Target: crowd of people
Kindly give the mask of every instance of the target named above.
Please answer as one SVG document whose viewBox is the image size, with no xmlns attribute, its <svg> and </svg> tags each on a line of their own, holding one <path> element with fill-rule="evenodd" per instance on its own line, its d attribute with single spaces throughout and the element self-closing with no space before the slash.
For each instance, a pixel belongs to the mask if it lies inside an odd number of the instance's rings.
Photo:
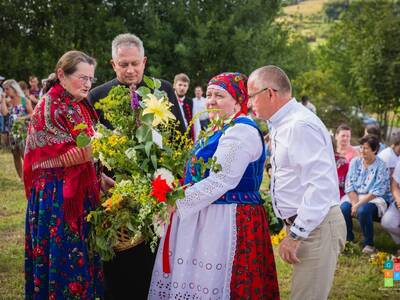
<svg viewBox="0 0 400 300">
<path fill-rule="evenodd" d="M 265 66 L 255 70 L 248 77 L 238 72 L 225 72 L 212 77 L 208 83 L 204 98 L 202 86 L 194 86 L 195 98 L 188 97 L 190 78 L 184 73 L 176 74 L 172 84 L 162 79 L 160 90 L 165 91 L 172 105 L 171 111 L 178 121 L 182 133 L 188 131 L 195 144 L 193 152 L 197 158 L 216 158 L 221 167 L 219 172 L 209 172 L 194 183 L 189 160 L 184 181 L 189 184 L 184 197 L 176 202 L 166 234 L 162 236 L 157 253 L 153 254 L 145 243 L 117 253 L 111 261 L 102 263 L 88 245 L 89 224 L 86 215 L 99 204 L 100 190 L 106 190 L 113 186 L 113 173 L 102 168 L 92 157 L 90 146 L 78 148 L 76 125 L 84 123 L 87 136 L 95 135 L 95 124 L 99 122 L 112 129 L 102 110 L 94 110 L 94 104 L 107 95 L 113 86 L 126 86 L 133 92 L 144 84 L 143 78 L 147 60 L 142 41 L 134 34 L 120 34 L 112 41 L 111 62 L 116 77 L 94 88 L 96 60 L 81 51 L 67 51 L 59 60 L 53 73 L 41 89 L 35 76 L 31 76 L 28 86 L 13 80 L 4 80 L 1 101 L 2 131 L 9 139 L 18 175 L 23 179 L 28 203 L 26 219 L 25 258 L 25 299 L 93 299 L 97 297 L 108 299 L 279 299 L 279 287 L 266 214 L 259 191 L 263 178 L 265 161 L 269 155 L 271 166 L 271 195 L 274 212 L 286 225 L 287 235 L 279 245 L 279 254 L 286 263 L 293 264 L 291 299 L 326 299 L 331 288 L 339 254 L 344 248 L 345 240 L 353 241 L 352 217 L 358 217 L 364 238 L 364 253 L 374 252 L 373 221 L 380 220 L 396 242 L 400 245 L 400 159 L 400 138 L 395 138 L 389 147 L 384 147 L 375 128 L 367 128 L 367 134 L 361 139 L 359 148 L 351 146 L 351 129 L 345 125 L 338 126 L 334 141 L 307 97 L 300 103 L 293 97 L 291 83 L 285 72 L 277 66 Z M 215 131 L 204 143 L 197 142 L 200 130 L 208 125 L 210 119 L 232 117 L 233 125 Z M 249 111 L 258 119 L 269 124 L 268 145 Z M 30 123 L 25 135 L 16 133 L 15 122 L 26 124 Z"/>
<path fill-rule="evenodd" d="M 347 233 L 347 241 L 354 242 L 353 225 L 353 217 L 357 218 L 360 225 L 363 237 L 363 252 L 367 254 L 375 253 L 373 222 L 381 222 L 382 226 L 389 232 L 396 244 L 400 247 L 400 199 L 399 195 L 400 149 L 400 133 L 392 134 L 388 147 L 382 141 L 380 128 L 376 125 L 366 125 L 364 135 L 359 141 L 359 147 L 351 146 L 351 128 L 343 123 L 337 129 L 335 135 L 335 155 L 341 199 L 341 209 L 346 221 Z"/>
</svg>

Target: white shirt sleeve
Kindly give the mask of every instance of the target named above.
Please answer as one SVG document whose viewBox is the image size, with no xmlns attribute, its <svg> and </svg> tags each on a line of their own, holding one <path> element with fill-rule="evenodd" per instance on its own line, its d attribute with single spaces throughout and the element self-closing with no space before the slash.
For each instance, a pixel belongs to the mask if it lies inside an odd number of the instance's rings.
<svg viewBox="0 0 400 300">
<path fill-rule="evenodd" d="M 400 161 L 398 162 L 397 163 L 392 176 L 395 181 L 399 184 L 400 184 Z"/>
<path fill-rule="evenodd" d="M 239 183 L 246 169 L 250 163 L 258 159 L 262 153 L 262 149 L 261 137 L 256 129 L 246 124 L 238 124 L 227 129 L 220 139 L 217 149 L 213 156 L 217 158 L 217 162 L 222 166 L 221 171 L 215 173 L 211 171 L 208 177 L 193 185 L 185 190 L 185 198 L 176 202 L 178 214 L 183 219 L 195 213 L 208 206 L 218 199 L 228 191 L 236 187 Z"/>
<path fill-rule="evenodd" d="M 297 211 L 297 216 L 290 230 L 299 236 L 306 238 L 324 219 L 332 205 L 332 197 L 334 197 L 332 190 L 337 189 L 338 183 L 333 156 L 333 150 L 331 142 L 321 129 L 308 123 L 299 122 L 294 126 L 291 139 L 292 143 L 289 147 L 289 159 L 291 163 L 298 171 L 298 175 L 300 178 L 300 183 L 304 188 L 304 192 L 300 206 Z"/>
</svg>

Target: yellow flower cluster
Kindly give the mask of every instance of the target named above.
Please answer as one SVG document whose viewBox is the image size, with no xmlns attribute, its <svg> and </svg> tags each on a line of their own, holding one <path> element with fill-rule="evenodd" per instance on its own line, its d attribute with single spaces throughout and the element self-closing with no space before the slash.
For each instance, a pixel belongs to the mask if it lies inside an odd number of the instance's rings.
<svg viewBox="0 0 400 300">
<path fill-rule="evenodd" d="M 275 246 L 279 245 L 281 241 L 285 238 L 287 234 L 285 229 L 283 227 L 279 233 L 271 236 L 271 241 L 273 246 Z"/>
<path fill-rule="evenodd" d="M 113 193 L 113 195 L 108 199 L 102 203 L 102 205 L 105 209 L 106 212 L 116 208 L 119 208 L 120 206 L 120 204 L 123 199 L 122 195 L 121 194 Z"/>
<path fill-rule="evenodd" d="M 119 136 L 115 134 L 113 134 L 105 139 L 102 138 L 98 139 L 93 139 L 92 143 L 92 147 L 94 154 L 101 153 L 106 156 L 112 156 L 116 154 L 115 147 L 121 146 L 125 144 L 127 141 L 127 137 L 125 136 Z"/>
<path fill-rule="evenodd" d="M 125 136 L 119 136 L 115 134 L 114 134 L 109 137 L 108 138 L 108 142 L 111 146 L 122 145 L 126 143 L 127 139 Z"/>
<path fill-rule="evenodd" d="M 390 258 L 390 254 L 382 251 L 380 251 L 375 254 L 371 255 L 369 262 L 373 265 L 381 266 L 382 267 L 385 261 L 386 260 Z"/>
</svg>

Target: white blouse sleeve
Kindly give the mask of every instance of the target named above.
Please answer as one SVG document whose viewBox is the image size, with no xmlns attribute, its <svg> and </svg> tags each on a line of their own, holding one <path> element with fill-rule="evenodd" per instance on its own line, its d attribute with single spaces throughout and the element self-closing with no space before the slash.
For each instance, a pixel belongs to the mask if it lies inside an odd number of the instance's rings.
<svg viewBox="0 0 400 300">
<path fill-rule="evenodd" d="M 218 199 L 228 191 L 236 187 L 240 181 L 246 169 L 250 163 L 258 159 L 262 153 L 263 148 L 260 135 L 256 129 L 248 125 L 242 124 L 238 124 L 228 129 L 221 137 L 218 146 L 213 156 L 217 158 L 217 162 L 222 166 L 221 171 L 215 173 L 211 171 L 208 177 L 191 186 L 185 190 L 185 198 L 176 202 L 178 213 L 181 219 L 193 214 L 208 206 Z"/>
</svg>

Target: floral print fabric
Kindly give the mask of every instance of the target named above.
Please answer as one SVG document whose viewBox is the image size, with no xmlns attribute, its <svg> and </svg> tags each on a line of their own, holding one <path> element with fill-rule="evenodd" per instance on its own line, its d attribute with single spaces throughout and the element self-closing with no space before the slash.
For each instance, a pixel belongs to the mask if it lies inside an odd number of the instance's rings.
<svg viewBox="0 0 400 300">
<path fill-rule="evenodd" d="M 88 250 L 87 241 L 89 229 L 85 217 L 91 209 L 88 196 L 84 203 L 85 210 L 83 215 L 75 222 L 66 223 L 63 216 L 63 169 L 48 169 L 42 171 L 34 180 L 34 184 L 28 203 L 26 219 L 25 254 L 25 299 L 94 299 L 102 296 L 102 283 L 103 275 L 99 257 Z"/>
</svg>

